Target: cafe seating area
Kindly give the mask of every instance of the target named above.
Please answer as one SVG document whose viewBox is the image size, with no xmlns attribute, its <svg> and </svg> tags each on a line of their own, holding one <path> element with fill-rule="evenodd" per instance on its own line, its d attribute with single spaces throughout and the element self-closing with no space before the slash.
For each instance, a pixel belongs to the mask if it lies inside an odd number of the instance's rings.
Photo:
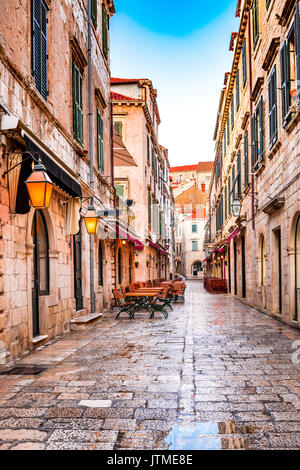
<svg viewBox="0 0 300 470">
<path fill-rule="evenodd" d="M 115 308 L 118 312 L 115 319 L 118 319 L 122 313 L 128 315 L 130 319 L 133 319 L 136 312 L 146 310 L 150 313 L 150 318 L 154 317 L 155 313 L 161 313 L 166 320 L 169 314 L 168 310 L 172 312 L 173 308 L 172 303 L 183 302 L 185 293 L 186 285 L 183 281 L 176 279 L 172 281 L 166 281 L 162 280 L 150 280 L 143 282 L 137 282 L 126 285 L 121 285 L 119 289 L 113 289 L 113 296 L 115 303 Z"/>
<path fill-rule="evenodd" d="M 228 280 L 219 278 L 213 277 L 209 278 L 204 278 L 204 287 L 209 293 L 214 294 L 228 293 L 227 286 L 227 281 Z"/>
</svg>

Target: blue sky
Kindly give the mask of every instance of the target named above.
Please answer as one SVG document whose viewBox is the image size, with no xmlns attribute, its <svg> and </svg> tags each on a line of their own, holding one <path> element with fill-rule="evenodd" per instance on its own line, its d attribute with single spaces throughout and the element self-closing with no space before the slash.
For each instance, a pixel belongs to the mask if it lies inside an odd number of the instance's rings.
<svg viewBox="0 0 300 470">
<path fill-rule="evenodd" d="M 112 76 L 127 78 L 148 78 L 152 80 L 154 88 L 158 89 L 158 104 L 162 122 L 159 128 L 159 142 L 169 149 L 170 165 L 181 165 L 214 159 L 214 148 L 213 135 L 219 99 L 226 71 L 230 71 L 233 55 L 229 50 L 230 32 L 238 30 L 238 21 L 235 17 L 236 0 L 218 0 L 218 2 L 197 0 L 184 1 L 174 0 L 115 0 L 116 12 L 110 26 Z"/>
</svg>

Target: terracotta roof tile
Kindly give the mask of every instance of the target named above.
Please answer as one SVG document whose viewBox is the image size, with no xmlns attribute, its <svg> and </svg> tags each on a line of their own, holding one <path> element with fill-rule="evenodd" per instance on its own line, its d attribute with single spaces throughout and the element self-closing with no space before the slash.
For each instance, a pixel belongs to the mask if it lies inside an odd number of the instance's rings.
<svg viewBox="0 0 300 470">
<path fill-rule="evenodd" d="M 138 99 L 130 97 L 127 96 L 119 93 L 111 92 L 110 95 L 112 100 L 127 101 L 139 101 Z"/>
<path fill-rule="evenodd" d="M 195 165 L 189 165 L 173 167 L 170 168 L 170 172 L 176 172 L 183 171 L 181 172 L 188 171 L 197 170 L 198 165 L 197 164 Z"/>
</svg>

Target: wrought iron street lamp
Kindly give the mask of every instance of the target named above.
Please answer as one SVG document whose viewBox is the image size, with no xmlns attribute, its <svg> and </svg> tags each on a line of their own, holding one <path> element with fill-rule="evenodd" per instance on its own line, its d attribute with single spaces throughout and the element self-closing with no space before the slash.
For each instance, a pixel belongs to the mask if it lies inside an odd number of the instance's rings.
<svg viewBox="0 0 300 470">
<path fill-rule="evenodd" d="M 85 223 L 86 229 L 89 235 L 93 235 L 96 234 L 100 218 L 97 214 L 94 207 L 93 203 L 93 199 L 91 199 L 90 202 L 87 213 L 84 217 L 84 221 Z"/>
<path fill-rule="evenodd" d="M 241 204 L 239 199 L 237 198 L 235 198 L 232 204 L 232 212 L 234 216 L 235 217 L 239 217 L 241 212 Z"/>
<path fill-rule="evenodd" d="M 53 188 L 53 184 L 48 174 L 47 174 L 45 166 L 42 163 L 40 159 L 34 166 L 33 171 L 27 180 L 25 181 L 29 196 L 32 207 L 39 209 L 44 209 L 49 207 Z"/>
</svg>

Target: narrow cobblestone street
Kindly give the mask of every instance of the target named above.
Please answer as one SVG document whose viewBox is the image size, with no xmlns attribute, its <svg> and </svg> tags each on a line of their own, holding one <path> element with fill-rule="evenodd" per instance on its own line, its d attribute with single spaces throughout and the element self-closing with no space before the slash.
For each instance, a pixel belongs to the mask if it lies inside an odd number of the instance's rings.
<svg viewBox="0 0 300 470">
<path fill-rule="evenodd" d="M 300 367 L 292 363 L 292 342 L 300 339 L 300 332 L 291 328 L 224 295 L 214 296 L 206 293 L 199 282 L 188 282 L 185 304 L 176 305 L 166 321 L 159 316 L 150 321 L 148 313 L 139 312 L 131 322 L 125 316 L 115 321 L 115 314 L 108 314 L 96 327 L 70 334 L 25 357 L 17 366 L 28 364 L 47 367 L 40 375 L 0 375 L 0 449 L 186 449 L 300 449 Z"/>
</svg>

